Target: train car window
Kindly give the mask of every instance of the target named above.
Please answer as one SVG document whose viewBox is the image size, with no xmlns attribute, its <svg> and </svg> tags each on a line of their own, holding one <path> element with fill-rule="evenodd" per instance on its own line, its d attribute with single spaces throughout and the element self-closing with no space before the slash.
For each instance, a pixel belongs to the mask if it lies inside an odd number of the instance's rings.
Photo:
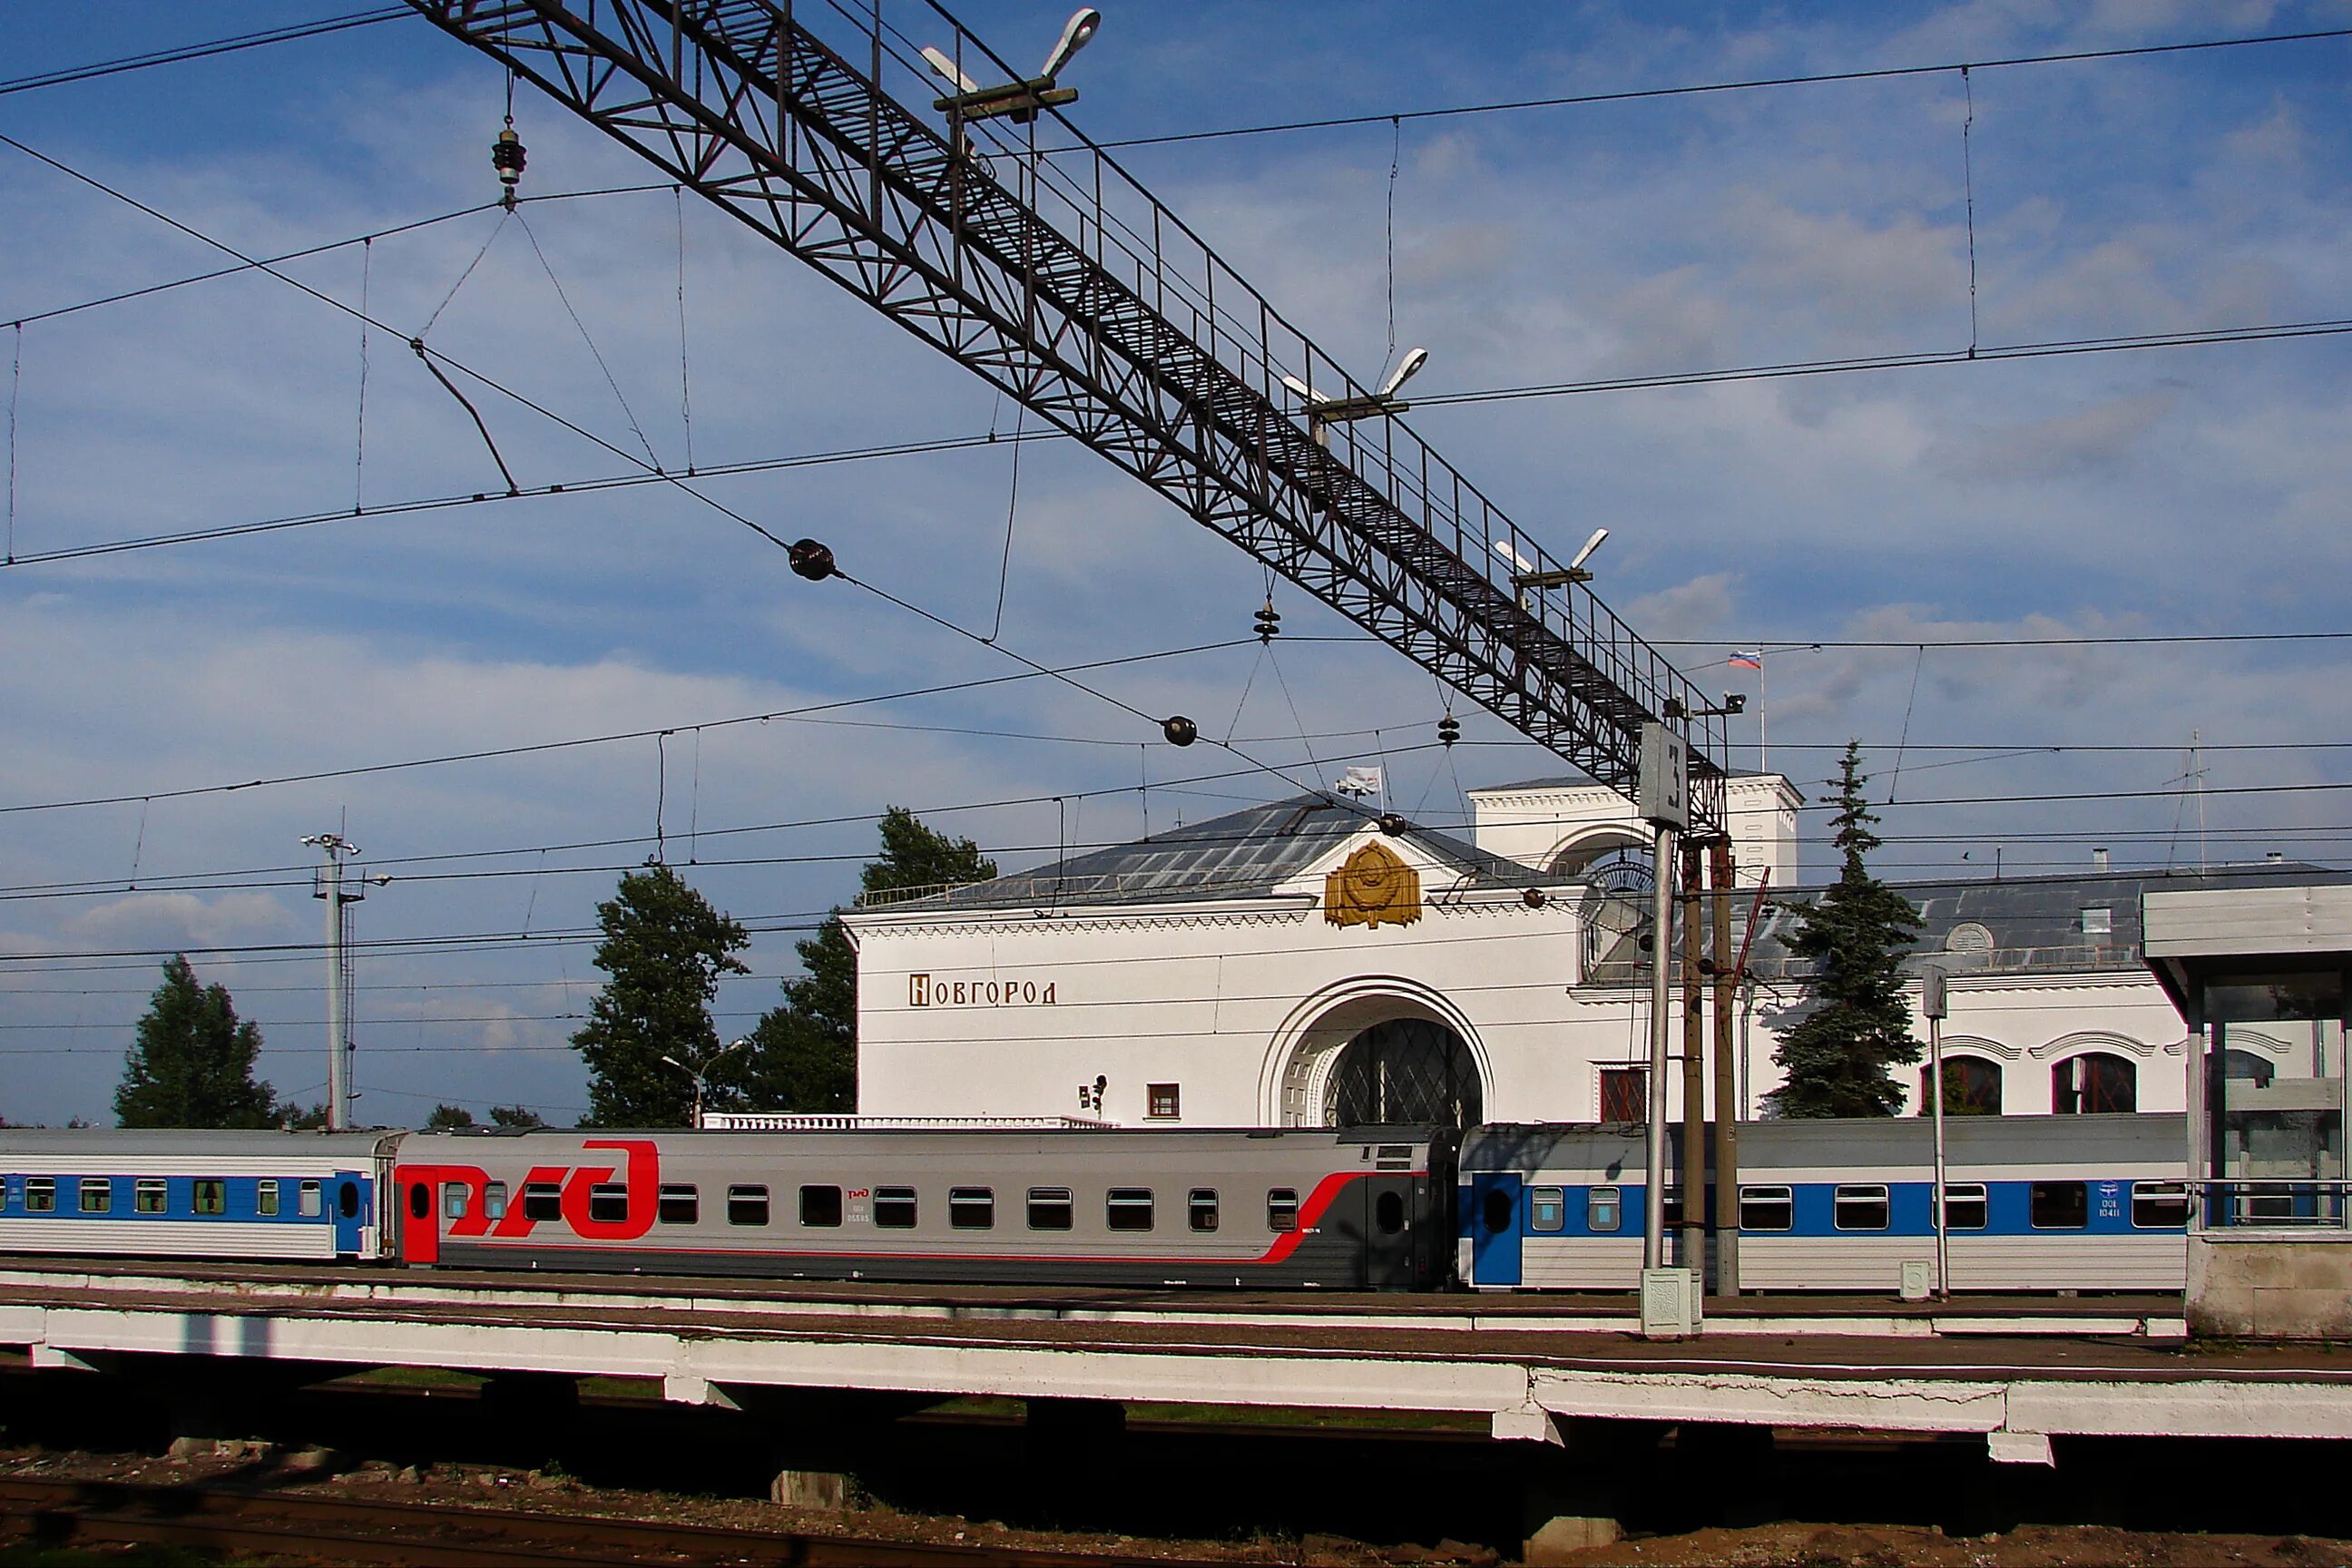
<svg viewBox="0 0 2352 1568">
<path fill-rule="evenodd" d="M 1534 1187 L 1528 1190 L 1531 1230 L 1540 1233 L 1558 1233 L 1565 1229 L 1565 1191 L 1559 1187 Z"/>
<path fill-rule="evenodd" d="M 1189 1191 L 1187 1204 L 1189 1228 L 1194 1232 L 1214 1232 L 1219 1228 L 1220 1212 L 1219 1194 L 1215 1189 L 1195 1188 Z"/>
<path fill-rule="evenodd" d="M 358 1217 L 360 1205 L 359 1190 L 356 1182 L 343 1181 L 337 1184 L 337 1206 L 340 1216 L 345 1220 Z"/>
<path fill-rule="evenodd" d="M 443 1185 L 443 1217 L 450 1219 L 463 1219 L 467 1215 L 470 1194 L 468 1185 L 462 1182 L 449 1182 Z"/>
<path fill-rule="evenodd" d="M 562 1197 L 560 1184 L 553 1183 L 532 1182 L 525 1184 L 521 1190 L 525 1218 L 534 1221 L 559 1221 L 562 1217 Z"/>
<path fill-rule="evenodd" d="M 799 1190 L 799 1221 L 803 1227 L 829 1228 L 841 1226 L 843 1219 L 843 1194 L 839 1185 L 802 1185 Z"/>
<path fill-rule="evenodd" d="M 1113 1232 L 1148 1232 L 1154 1228 L 1154 1194 L 1150 1188 L 1111 1188 L 1107 1193 L 1106 1217 L 1107 1227 Z"/>
<path fill-rule="evenodd" d="M 78 1184 L 79 1211 L 86 1214 L 106 1214 L 111 1211 L 111 1183 L 106 1178 L 81 1178 Z"/>
<path fill-rule="evenodd" d="M 1027 1221 L 1029 1229 L 1068 1231 L 1074 1226 L 1074 1205 L 1070 1189 L 1060 1187 L 1029 1188 L 1027 1197 Z"/>
<path fill-rule="evenodd" d="M 1790 1231 L 1793 1226 L 1793 1195 L 1791 1187 L 1782 1184 L 1742 1185 L 1739 1191 L 1739 1228 L 1743 1231 L 1772 1233 Z"/>
<path fill-rule="evenodd" d="M 56 1206 L 56 1177 L 31 1177 L 26 1179 L 25 1186 L 26 1209 L 31 1213 L 54 1213 Z"/>
<path fill-rule="evenodd" d="M 1513 1192 L 1498 1187 L 1488 1189 L 1483 1200 L 1482 1219 L 1485 1229 L 1490 1234 L 1499 1235 L 1513 1230 L 1516 1221 L 1516 1205 Z"/>
<path fill-rule="evenodd" d="M 275 1179 L 265 1178 L 257 1181 L 256 1198 L 256 1213 L 262 1216 L 277 1216 L 279 1213 L 279 1183 Z"/>
<path fill-rule="evenodd" d="M 411 1217 L 419 1220 L 428 1218 L 431 1213 L 431 1198 L 428 1185 L 421 1181 L 410 1184 L 408 1194 L 408 1211 Z"/>
<path fill-rule="evenodd" d="M 1587 1229 L 1596 1233 L 1616 1233 L 1622 1226 L 1622 1190 L 1614 1185 L 1591 1188 L 1587 1196 Z"/>
<path fill-rule="evenodd" d="M 658 1188 L 657 1218 L 660 1223 L 673 1225 L 692 1225 L 698 1222 L 698 1189 L 694 1184 L 664 1184 Z"/>
<path fill-rule="evenodd" d="M 952 1228 L 967 1230 L 985 1230 L 993 1228 L 993 1190 L 986 1187 L 955 1187 L 950 1189 L 949 1199 L 950 1222 Z"/>
<path fill-rule="evenodd" d="M 1833 1192 L 1832 1216 L 1834 1228 L 1845 1231 L 1873 1231 L 1888 1229 L 1891 1217 L 1891 1206 L 1887 1186 L 1882 1184 L 1839 1185 Z"/>
<path fill-rule="evenodd" d="M 493 1221 L 504 1218 L 508 1211 L 509 1190 L 505 1182 L 488 1182 L 484 1187 L 483 1206 L 485 1218 Z"/>
<path fill-rule="evenodd" d="M 304 1180 L 299 1184 L 298 1192 L 298 1213 L 300 1217 L 318 1218 L 324 1213 L 320 1183 L 314 1180 Z"/>
<path fill-rule="evenodd" d="M 1284 1233 L 1295 1231 L 1298 1224 L 1298 1198 L 1294 1189 L 1273 1189 L 1268 1191 L 1266 1198 L 1266 1221 L 1268 1232 Z"/>
<path fill-rule="evenodd" d="M 197 1178 L 193 1183 L 193 1213 L 201 1215 L 219 1216 L 226 1213 L 226 1180 L 218 1178 Z"/>
<path fill-rule="evenodd" d="M 765 1184 L 736 1184 L 728 1188 L 728 1221 L 730 1225 L 765 1226 L 770 1221 L 770 1192 Z"/>
<path fill-rule="evenodd" d="M 2088 1189 L 2085 1182 L 2032 1182 L 2030 1188 L 2030 1224 L 2036 1229 L 2079 1229 L 2086 1227 L 2088 1216 Z"/>
<path fill-rule="evenodd" d="M 2268 1221 L 2295 1219 L 2295 1200 L 2293 1189 L 2282 1184 L 2263 1183 L 2243 1187 L 2234 1194 L 2234 1205 L 2239 1221 Z"/>
<path fill-rule="evenodd" d="M 1381 1235 L 1393 1236 L 1402 1233 L 1405 1224 L 1405 1207 L 1402 1195 L 1395 1191 L 1388 1191 L 1379 1194 L 1374 1205 L 1374 1218 L 1376 1226 Z"/>
<path fill-rule="evenodd" d="M 2135 1182 L 2132 1186 L 2131 1220 L 2136 1228 L 2185 1228 L 2189 1217 L 2189 1203 L 2185 1185 L 2179 1182 Z"/>
<path fill-rule="evenodd" d="M 1989 1226 L 1989 1199 L 1986 1186 L 1981 1184 L 1963 1184 L 1947 1183 L 1945 1189 L 1945 1223 L 1948 1230 L 1983 1230 Z"/>
<path fill-rule="evenodd" d="M 911 1229 L 917 1226 L 919 1208 L 917 1190 L 910 1186 L 877 1186 L 874 1192 L 874 1223 L 879 1228 Z"/>
<path fill-rule="evenodd" d="M 626 1219 L 628 1213 L 627 1188 L 625 1183 L 595 1183 L 590 1188 L 589 1216 L 592 1221 L 605 1223 L 617 1223 Z"/>
<path fill-rule="evenodd" d="M 134 1194 L 134 1208 L 137 1213 L 160 1215 L 166 1212 L 167 1186 L 165 1180 L 159 1178 L 142 1178 L 137 1181 Z"/>
</svg>

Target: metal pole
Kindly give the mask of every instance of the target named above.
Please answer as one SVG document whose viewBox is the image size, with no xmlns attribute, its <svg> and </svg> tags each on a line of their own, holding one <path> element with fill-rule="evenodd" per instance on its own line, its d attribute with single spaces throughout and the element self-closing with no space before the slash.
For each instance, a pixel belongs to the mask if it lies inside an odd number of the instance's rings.
<svg viewBox="0 0 2352 1568">
<path fill-rule="evenodd" d="M 1644 1268 L 1664 1268 L 1664 1192 L 1665 1177 L 1666 1130 L 1664 1091 L 1668 1055 L 1671 994 L 1673 888 L 1676 831 L 1662 823 L 1656 826 L 1654 852 L 1654 886 L 1650 1061 L 1647 1075 L 1644 1246 Z"/>
<path fill-rule="evenodd" d="M 1743 1112 L 1735 1049 L 1733 1016 L 1738 980 L 1731 946 L 1730 902 L 1736 882 L 1735 853 L 1727 840 L 1712 846 L 1709 870 L 1714 978 L 1714 1110 L 1715 1218 L 1717 1293 L 1727 1297 L 1738 1294 L 1738 1128 Z"/>
<path fill-rule="evenodd" d="M 1699 980 L 1705 934 L 1697 903 L 1700 893 L 1703 856 L 1699 845 L 1685 842 L 1681 854 L 1681 885 L 1683 900 L 1682 985 L 1683 1035 L 1683 1143 L 1680 1162 L 1683 1210 L 1680 1256 L 1684 1267 L 1693 1269 L 1702 1289 L 1706 1276 L 1706 1100 L 1705 997 Z"/>
<path fill-rule="evenodd" d="M 321 847 L 326 857 L 325 926 L 326 930 L 328 1040 L 327 1129 L 340 1131 L 349 1130 L 349 1090 L 345 1040 L 343 956 L 343 913 L 339 842 L 328 835 Z"/>
<path fill-rule="evenodd" d="M 1936 1242 L 1937 1293 L 1939 1299 L 1948 1297 L 1950 1289 L 1947 1194 L 1946 1117 L 1941 1026 L 1948 1011 L 1946 973 L 1938 968 L 1928 968 L 1922 974 L 1923 1011 L 1927 1018 L 1929 1036 L 1929 1091 L 1932 1098 L 1934 1165 L 1932 1200 Z"/>
</svg>

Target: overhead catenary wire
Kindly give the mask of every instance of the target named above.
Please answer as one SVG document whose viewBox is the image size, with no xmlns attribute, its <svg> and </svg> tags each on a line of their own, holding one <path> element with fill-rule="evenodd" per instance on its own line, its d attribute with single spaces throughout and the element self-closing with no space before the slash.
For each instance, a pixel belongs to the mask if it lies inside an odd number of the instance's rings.
<svg viewBox="0 0 2352 1568">
<path fill-rule="evenodd" d="M 415 13 L 406 5 L 389 6 L 215 39 L 0 80 L 0 96 L 49 88 L 166 65 L 185 63 L 252 48 L 313 37 L 414 16 Z"/>
</svg>

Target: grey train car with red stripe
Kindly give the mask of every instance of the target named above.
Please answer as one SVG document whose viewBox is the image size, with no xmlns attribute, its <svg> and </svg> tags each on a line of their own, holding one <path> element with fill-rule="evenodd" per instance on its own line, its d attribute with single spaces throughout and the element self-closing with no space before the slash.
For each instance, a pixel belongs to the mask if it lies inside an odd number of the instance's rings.
<svg viewBox="0 0 2352 1568">
<path fill-rule="evenodd" d="M 1153 1285 L 1171 1287 L 1415 1290 L 1443 1288 L 1453 1275 L 1455 1133 L 1417 1127 L 1261 1131 L 1099 1130 L 1096 1131 L 554 1131 L 412 1134 L 401 1144 L 392 1179 L 397 1258 L 413 1266 L 730 1275 L 779 1279 Z"/>
</svg>

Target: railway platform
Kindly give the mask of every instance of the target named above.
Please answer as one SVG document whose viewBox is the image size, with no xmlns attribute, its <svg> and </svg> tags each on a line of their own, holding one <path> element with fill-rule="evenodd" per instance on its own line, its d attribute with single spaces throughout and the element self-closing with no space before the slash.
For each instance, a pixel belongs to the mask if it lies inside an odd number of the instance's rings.
<svg viewBox="0 0 2352 1568">
<path fill-rule="evenodd" d="M 1475 1414 L 1496 1438 L 1558 1444 L 1591 1423 L 1701 1424 L 1712 1428 L 1840 1429 L 1981 1438 L 1999 1462 L 2051 1463 L 2051 1439 L 2075 1436 L 2352 1438 L 2352 1367 L 2320 1347 L 2235 1347 L 2189 1342 L 2175 1298 L 2048 1299 L 1915 1306 L 1880 1299 L 1712 1303 L 1704 1338 L 1661 1342 L 1634 1336 L 1633 1304 L 1618 1299 L 1518 1296 L 1221 1296 L 1103 1289 L 946 1288 L 369 1270 L 291 1265 L 233 1266 L 55 1260 L 0 1269 L 0 1340 L 49 1368 L 194 1356 L 342 1370 L 384 1365 L 657 1379 L 670 1400 L 730 1405 L 784 1390 L 1107 1404 L 1132 1402 L 1429 1411 Z"/>
</svg>

